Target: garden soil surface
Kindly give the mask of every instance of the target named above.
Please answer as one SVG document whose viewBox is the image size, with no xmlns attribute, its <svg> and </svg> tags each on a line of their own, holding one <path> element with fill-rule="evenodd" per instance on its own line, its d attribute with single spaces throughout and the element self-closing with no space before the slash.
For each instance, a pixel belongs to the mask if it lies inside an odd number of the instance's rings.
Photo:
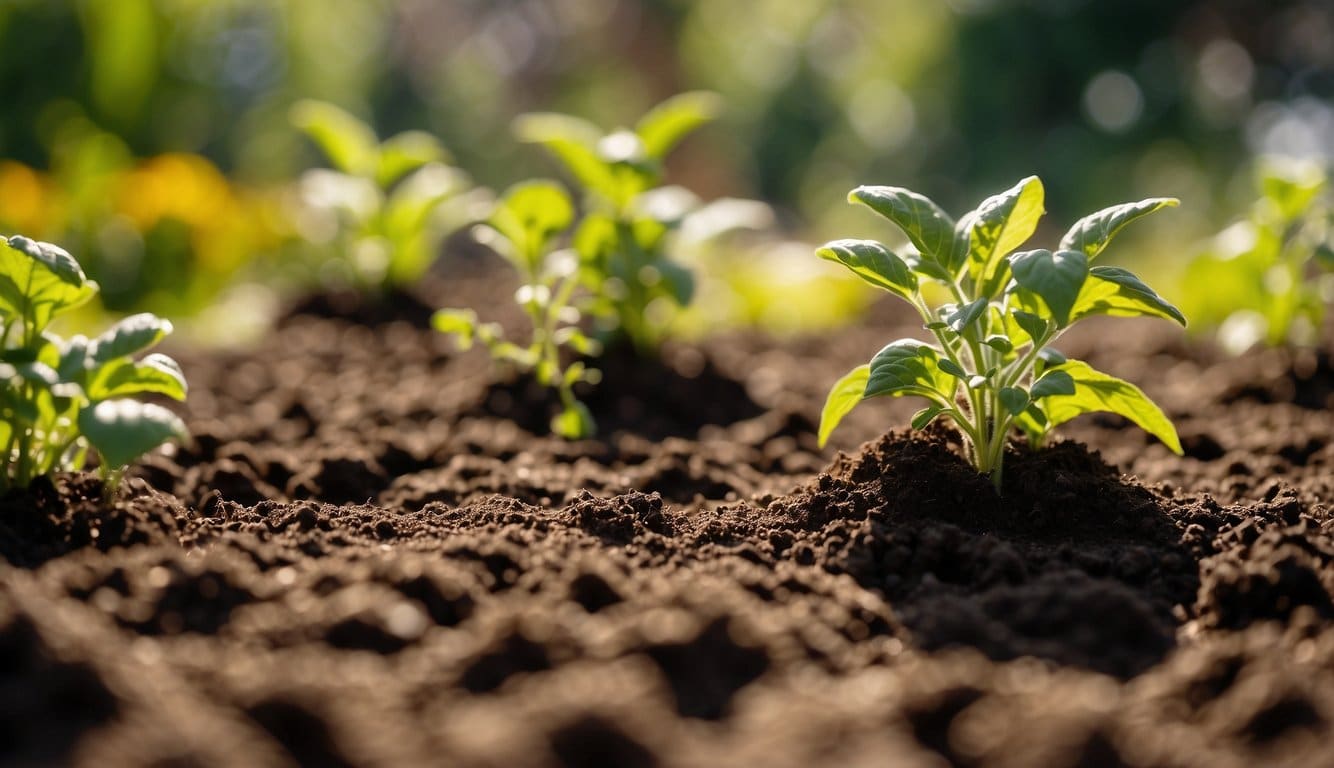
<svg viewBox="0 0 1334 768">
<path fill-rule="evenodd" d="M 108 766 L 1209 766 L 1334 766 L 1334 368 L 1328 351 L 1258 351 L 1232 360 L 1160 322 L 1112 321 L 1070 336 L 1063 350 L 1140 384 L 1177 422 L 1186 452 L 1180 458 L 1118 416 L 1081 417 L 1048 450 L 1011 452 L 1002 496 L 966 466 L 950 430 L 906 431 L 914 402 L 886 399 L 860 405 L 823 451 L 814 434 L 825 392 L 836 378 L 893 339 L 921 331 L 887 303 L 855 330 L 783 340 L 741 331 L 667 348 L 655 362 L 613 352 L 601 361 L 606 381 L 586 397 L 602 429 L 597 440 L 567 443 L 544 434 L 553 403 L 526 381 L 496 376 L 482 353 L 460 352 L 427 325 L 432 305 L 505 306 L 510 289 L 477 269 L 455 275 L 431 303 L 400 296 L 377 308 L 335 294 L 297 306 L 258 347 L 222 353 L 175 349 L 193 387 L 184 414 L 194 441 L 146 459 L 108 508 L 94 474 L 63 475 L 0 502 L 0 764 Z"/>
</svg>

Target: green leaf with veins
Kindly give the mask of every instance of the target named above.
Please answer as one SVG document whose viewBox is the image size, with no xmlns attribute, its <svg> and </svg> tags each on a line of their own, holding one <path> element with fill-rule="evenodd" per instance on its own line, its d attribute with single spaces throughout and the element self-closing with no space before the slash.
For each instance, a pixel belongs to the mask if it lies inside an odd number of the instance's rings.
<svg viewBox="0 0 1334 768">
<path fill-rule="evenodd" d="M 1177 206 L 1180 202 L 1174 198 L 1150 198 L 1141 201 L 1121 204 L 1104 209 L 1081 219 L 1072 226 L 1063 237 L 1059 246 L 1061 250 L 1072 250 L 1084 253 L 1091 262 L 1105 249 L 1113 237 L 1129 223 L 1162 209 Z"/>
<path fill-rule="evenodd" d="M 188 390 L 184 376 L 178 364 L 170 357 L 155 352 L 137 362 L 127 358 L 114 361 L 93 372 L 87 387 L 87 395 L 90 401 L 94 402 L 137 394 L 159 394 L 184 402 Z"/>
<path fill-rule="evenodd" d="M 1133 384 L 1098 371 L 1082 361 L 1070 360 L 1050 370 L 1048 376 L 1058 372 L 1067 374 L 1074 382 L 1074 393 L 1049 395 L 1042 400 L 1042 408 L 1049 422 L 1049 427 L 1053 427 L 1084 413 L 1103 411 L 1121 415 L 1161 441 L 1176 454 L 1181 455 L 1183 451 L 1175 428 L 1161 409 Z"/>
<path fill-rule="evenodd" d="M 98 452 L 107 466 L 117 468 L 127 465 L 154 448 L 171 439 L 186 439 L 188 435 L 185 425 L 175 414 L 159 405 L 123 399 L 105 401 L 82 408 L 78 415 L 78 424 L 81 432 Z"/>
<path fill-rule="evenodd" d="M 821 449 L 825 446 L 831 433 L 848 413 L 860 402 L 864 399 L 870 368 L 868 363 L 852 369 L 835 383 L 828 394 L 822 410 L 818 433 L 818 442 Z"/>
<path fill-rule="evenodd" d="M 1042 299 L 1060 329 L 1069 325 L 1072 310 L 1089 273 L 1088 258 L 1082 253 L 1075 251 L 1058 251 L 1054 253 L 1044 249 L 1015 253 L 1009 257 L 1014 280 L 1021 289 L 1028 291 Z"/>
<path fill-rule="evenodd" d="M 882 186 L 861 186 L 849 193 L 849 201 L 862 204 L 899 226 L 918 250 L 922 257 L 952 272 L 951 264 L 955 246 L 955 222 L 936 204 L 927 197 L 903 188 Z"/>
<path fill-rule="evenodd" d="M 949 404 L 949 394 L 955 390 L 954 377 L 940 368 L 941 357 L 938 351 L 930 345 L 914 339 L 903 339 L 890 343 L 874 356 L 870 363 L 869 374 L 864 397 L 888 395 L 917 395 L 927 397 L 945 405 Z"/>
<path fill-rule="evenodd" d="M 1083 286 L 1071 312 L 1071 321 L 1093 315 L 1118 316 L 1122 317 L 1143 316 L 1159 317 L 1172 320 L 1184 326 L 1187 320 L 1180 310 L 1162 298 L 1134 274 L 1120 267 L 1096 266 L 1089 269 L 1089 278 Z"/>
<path fill-rule="evenodd" d="M 998 282 L 1005 265 L 1005 257 L 1030 238 L 1044 212 L 1044 189 L 1041 181 L 1034 175 L 1022 180 L 1010 189 L 986 199 L 977 207 L 970 231 L 969 270 L 977 284 L 984 287 L 984 296 L 994 295 L 1004 285 L 992 285 Z"/>
<path fill-rule="evenodd" d="M 865 281 L 911 301 L 917 286 L 917 278 L 905 262 L 879 242 L 868 240 L 843 239 L 830 242 L 815 251 L 819 257 L 842 264 Z"/>
<path fill-rule="evenodd" d="M 94 367 L 105 364 L 113 360 L 137 353 L 155 345 L 173 330 L 172 322 L 149 313 L 140 313 L 123 318 L 112 327 L 92 340 L 87 347 L 87 365 Z"/>
</svg>

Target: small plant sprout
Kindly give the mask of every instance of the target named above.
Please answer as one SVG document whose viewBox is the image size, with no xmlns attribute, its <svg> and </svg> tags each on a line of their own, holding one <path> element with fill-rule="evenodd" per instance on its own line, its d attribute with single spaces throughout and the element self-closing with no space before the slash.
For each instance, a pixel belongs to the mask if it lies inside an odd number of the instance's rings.
<svg viewBox="0 0 1334 768">
<path fill-rule="evenodd" d="M 1031 237 L 1044 210 L 1044 188 L 1036 176 L 984 201 L 956 223 L 933 201 L 907 189 L 867 185 L 851 191 L 849 201 L 864 205 L 902 228 L 917 252 L 900 256 L 872 240 L 837 240 L 818 248 L 818 256 L 840 263 L 867 282 L 902 298 L 917 310 L 936 343 L 907 338 L 888 343 L 868 364 L 853 369 L 833 386 L 822 413 L 819 437 L 822 446 L 842 418 L 864 399 L 881 396 L 918 396 L 928 403 L 910 422 L 918 430 L 940 416 L 952 420 L 963 434 L 971 463 L 1001 491 L 1005 442 L 1011 427 L 1018 427 L 1037 447 L 1054 427 L 1084 412 L 1107 411 L 1125 416 L 1178 453 L 1182 452 L 1174 427 L 1162 411 L 1134 385 L 1098 371 L 1082 361 L 1067 359 L 1050 346 L 1077 321 L 1094 315 L 1163 317 L 1185 325 L 1185 317 L 1134 275 L 1119 267 L 1091 265 L 1118 231 L 1134 220 L 1178 202 L 1159 197 L 1108 208 L 1081 219 L 1064 235 L 1057 250 L 1014 251 Z M 931 283 L 942 288 L 950 303 L 930 306 L 922 290 Z"/>
<path fill-rule="evenodd" d="M 1209 285 L 1209 291 L 1188 292 L 1192 317 L 1206 326 L 1217 327 L 1220 345 L 1237 355 L 1257 343 L 1310 345 L 1316 342 L 1328 303 L 1334 299 L 1334 210 L 1327 196 L 1328 178 L 1322 166 L 1316 162 L 1271 158 L 1258 162 L 1255 172 L 1258 195 L 1246 218 L 1227 227 L 1214 238 L 1209 248 L 1190 263 L 1185 273 L 1186 285 Z"/>
<path fill-rule="evenodd" d="M 465 349 L 475 341 L 484 345 L 494 360 L 533 374 L 540 384 L 558 391 L 562 408 L 550 423 L 553 432 L 569 440 L 592 436 L 597 428 L 587 407 L 575 397 L 573 387 L 580 382 L 598 383 L 601 373 L 579 360 L 567 363 L 569 356 L 597 356 L 602 346 L 579 330 L 580 312 L 574 301 L 579 282 L 577 255 L 572 250 L 555 248 L 574 221 L 574 207 L 567 192 L 554 181 L 534 180 L 516 184 L 505 193 L 487 222 L 474 228 L 474 236 L 506 258 L 519 272 L 522 282 L 514 296 L 532 324 L 528 343 L 521 346 L 505 339 L 503 330 L 497 323 L 480 323 L 473 309 L 442 309 L 433 316 L 433 327 L 456 337 Z"/>
<path fill-rule="evenodd" d="M 440 238 L 468 222 L 478 197 L 467 174 L 447 164 L 450 156 L 436 138 L 422 131 L 405 131 L 381 142 L 370 127 L 340 108 L 324 102 L 305 100 L 292 106 L 291 121 L 323 151 L 333 169 L 310 169 L 302 175 L 299 185 L 301 208 L 297 218 L 298 231 L 323 254 L 322 271 L 364 289 L 386 290 L 415 283 L 432 263 Z"/>
<path fill-rule="evenodd" d="M 670 256 L 670 234 L 700 202 L 682 188 L 661 186 L 666 155 L 692 131 L 716 117 L 721 102 L 714 93 L 690 92 L 671 97 L 648 112 L 632 129 L 620 129 L 607 133 L 581 118 L 551 113 L 521 115 L 515 127 L 520 140 L 540 144 L 559 160 L 583 192 L 585 214 L 572 238 L 580 263 L 580 278 L 591 296 L 585 309 L 605 335 L 626 339 L 641 355 L 656 352 L 675 309 L 689 304 L 695 290 L 692 273 Z"/>
<path fill-rule="evenodd" d="M 187 389 L 181 370 L 172 358 L 154 352 L 136 360 L 132 357 L 156 344 L 172 330 L 171 322 L 147 313 L 127 317 L 92 340 L 78 334 L 65 341 L 47 329 L 54 316 L 88 302 L 98 291 L 97 283 L 87 279 L 77 261 L 60 247 L 19 236 L 0 238 L 0 335 L 4 349 L 0 357 L 0 445 L 5 446 L 6 468 L 0 479 L 0 492 L 26 487 L 36 478 L 53 472 L 82 470 L 90 446 L 99 453 L 99 468 L 108 498 L 114 493 L 126 465 L 168 440 L 186 438 L 184 423 L 165 407 L 132 399 L 136 395 L 157 394 L 184 401 Z"/>
</svg>

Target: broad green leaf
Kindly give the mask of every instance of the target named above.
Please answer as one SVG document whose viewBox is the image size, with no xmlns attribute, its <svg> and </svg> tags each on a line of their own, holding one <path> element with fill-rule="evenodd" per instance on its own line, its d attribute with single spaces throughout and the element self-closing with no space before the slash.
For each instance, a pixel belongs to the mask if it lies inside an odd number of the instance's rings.
<svg viewBox="0 0 1334 768">
<path fill-rule="evenodd" d="M 883 186 L 860 186 L 849 193 L 849 201 L 865 205 L 899 226 L 905 233 L 924 259 L 949 269 L 953 258 L 955 243 L 955 224 L 952 218 L 927 197 L 903 188 Z"/>
<path fill-rule="evenodd" d="M 954 377 L 940 368 L 941 357 L 935 347 L 914 339 L 902 339 L 891 343 L 876 354 L 870 363 L 869 375 L 864 395 L 870 397 L 885 395 L 920 395 L 947 407 L 950 403 L 949 398 L 955 390 Z"/>
<path fill-rule="evenodd" d="M 4 373 L 8 377 L 15 377 L 25 382 L 45 388 L 49 388 L 56 385 L 60 380 L 58 373 L 49 366 L 39 361 L 24 361 L 20 362 L 0 364 L 0 373 Z"/>
<path fill-rule="evenodd" d="M 76 287 L 82 286 L 86 278 L 79 264 L 67 251 L 53 244 L 34 240 L 20 235 L 8 237 L 7 243 L 10 248 L 23 253 L 42 266 L 61 281 Z"/>
<path fill-rule="evenodd" d="M 1065 355 L 1058 350 L 1051 347 L 1046 347 L 1038 351 L 1037 355 L 1038 359 L 1049 365 L 1054 366 L 1064 363 L 1067 359 Z"/>
<path fill-rule="evenodd" d="M 431 318 L 432 327 L 443 333 L 454 335 L 459 348 L 465 350 L 471 347 L 474 331 L 477 327 L 477 315 L 473 310 L 448 308 L 436 311 Z"/>
<path fill-rule="evenodd" d="M 1165 414 L 1139 388 L 1128 382 L 1098 371 L 1082 361 L 1070 360 L 1048 373 L 1063 372 L 1071 377 L 1075 386 L 1074 394 L 1047 396 L 1042 403 L 1042 407 L 1052 427 L 1084 413 L 1100 411 L 1110 412 L 1123 416 L 1163 442 L 1169 449 L 1180 455 L 1182 450 L 1176 430 Z"/>
<path fill-rule="evenodd" d="M 68 253 L 54 245 L 35 241 L 18 235 L 5 240 L 0 237 L 0 314 L 31 321 L 34 333 L 40 333 L 56 313 L 82 305 L 97 293 L 97 283 L 86 279 L 79 265 Z"/>
<path fill-rule="evenodd" d="M 838 380 L 829 392 L 822 410 L 818 434 L 818 443 L 822 449 L 825 445 L 829 437 L 840 422 L 864 397 L 870 371 L 870 364 L 864 364 L 853 369 Z"/>
<path fill-rule="evenodd" d="M 330 103 L 312 100 L 302 100 L 293 105 L 289 113 L 292 124 L 311 138 L 324 153 L 334 167 L 342 172 L 369 178 L 376 174 L 379 160 L 378 141 L 374 132 L 368 125 L 345 110 Z"/>
<path fill-rule="evenodd" d="M 910 300 L 917 289 L 917 279 L 906 263 L 879 242 L 868 240 L 843 239 L 830 242 L 815 251 L 820 258 L 840 263 L 867 282 Z"/>
<path fill-rule="evenodd" d="M 723 101 L 716 93 L 702 91 L 694 91 L 679 94 L 665 100 L 646 113 L 635 126 L 635 131 L 639 137 L 648 156 L 661 160 L 687 135 L 700 126 L 716 118 L 722 111 Z"/>
<path fill-rule="evenodd" d="M 592 436 L 596 431 L 596 425 L 591 413 L 583 403 L 574 400 L 552 419 L 550 426 L 553 433 L 567 440 L 578 440 Z"/>
<path fill-rule="evenodd" d="M 450 160 L 449 154 L 437 138 L 431 134 L 421 130 L 410 130 L 398 134 L 388 139 L 380 145 L 375 173 L 376 179 L 380 186 L 386 188 L 407 174 L 431 163 L 444 163 Z"/>
<path fill-rule="evenodd" d="M 1113 237 L 1126 225 L 1137 219 L 1164 208 L 1178 206 L 1179 200 L 1172 198 L 1150 198 L 1141 201 L 1121 204 L 1098 211 L 1077 221 L 1063 237 L 1058 248 L 1062 249 L 1083 252 L 1091 262 L 1105 249 Z"/>
<path fill-rule="evenodd" d="M 614 198 L 617 193 L 617 180 L 608 164 L 599 157 L 596 147 L 602 136 L 601 131 L 591 123 L 576 117 L 554 113 L 529 113 L 518 117 L 514 123 L 514 132 L 519 141 L 541 144 L 566 166 L 571 175 L 584 187 L 608 198 Z"/>
<path fill-rule="evenodd" d="M 1009 257 L 1014 279 L 1022 289 L 1029 291 L 1042 299 L 1060 328 L 1069 325 L 1071 311 L 1088 276 L 1088 259 L 1083 253 L 1075 251 L 1058 251 L 1054 253 L 1044 249 L 1015 253 Z"/>
<path fill-rule="evenodd" d="M 523 261 L 522 266 L 530 273 L 535 273 L 552 239 L 570 226 L 574 217 L 574 206 L 564 188 L 555 182 L 546 180 L 533 180 L 519 183 L 509 188 L 497 206 L 488 223 L 514 244 Z"/>
<path fill-rule="evenodd" d="M 998 396 L 1004 408 L 1012 415 L 1018 415 L 1023 413 L 1030 403 L 1030 395 L 1021 388 L 1015 387 L 1004 387 L 998 392 Z"/>
<path fill-rule="evenodd" d="M 88 364 L 94 367 L 100 366 L 118 358 L 125 357 L 154 346 L 172 331 L 173 327 L 170 321 L 156 316 L 150 313 L 140 313 L 123 318 L 112 327 L 92 340 L 88 347 Z"/>
<path fill-rule="evenodd" d="M 105 400 L 80 409 L 77 420 L 80 431 L 97 451 L 107 466 L 118 468 L 127 465 L 154 448 L 171 439 L 185 439 L 189 433 L 181 419 L 162 406 L 125 399 Z"/>
<path fill-rule="evenodd" d="M 57 371 L 61 379 L 67 381 L 72 381 L 83 372 L 88 365 L 88 352 L 89 340 L 81 335 L 75 335 L 63 343 L 57 362 Z"/>
<path fill-rule="evenodd" d="M 985 295 L 993 295 L 1002 287 L 992 284 L 999 281 L 998 272 L 1003 271 L 1006 256 L 1029 239 L 1036 229 L 1039 220 L 1044 213 L 1044 190 L 1042 182 L 1034 175 L 1022 180 L 1010 189 L 986 199 L 978 207 L 970 230 L 969 269 L 977 285 L 985 287 Z"/>
<path fill-rule="evenodd" d="M 957 306 L 944 317 L 945 321 L 954 332 L 962 334 L 964 330 L 986 314 L 989 304 L 987 297 L 982 297 L 966 304 Z"/>
<path fill-rule="evenodd" d="M 1173 320 L 1185 326 L 1186 319 L 1179 309 L 1163 299 L 1131 272 L 1118 267 L 1096 266 L 1089 269 L 1089 278 L 1083 286 L 1071 312 L 1071 322 L 1086 316 L 1095 315 L 1122 316 L 1153 316 Z"/>
<path fill-rule="evenodd" d="M 940 358 L 937 362 L 937 367 L 945 373 L 956 378 L 963 379 L 969 378 L 969 374 L 955 362 L 947 358 Z"/>
<path fill-rule="evenodd" d="M 124 359 L 115 360 L 96 371 L 88 383 L 87 394 L 90 401 L 95 403 L 104 400 L 138 394 L 160 394 L 181 401 L 185 400 L 188 388 L 184 375 L 176 361 L 164 354 L 154 353 L 139 361 Z"/>
<path fill-rule="evenodd" d="M 1035 401 L 1055 395 L 1073 395 L 1076 391 L 1076 385 L 1070 374 L 1066 371 L 1053 369 L 1048 371 L 1036 381 L 1030 389 L 1030 398 Z"/>
<path fill-rule="evenodd" d="M 1021 310 L 1013 310 L 1010 315 L 1016 327 L 1031 339 L 1039 339 L 1044 337 L 1050 329 L 1050 321 L 1034 313 Z M 1021 340 L 1015 338 L 1015 343 L 1022 344 Z M 1017 334 L 1012 332 L 1010 337 L 1014 338 Z"/>
<path fill-rule="evenodd" d="M 1010 339 L 1003 335 L 996 334 L 989 336 L 983 340 L 983 343 L 999 352 L 1003 354 L 1008 354 L 1013 351 L 1014 346 Z"/>
</svg>

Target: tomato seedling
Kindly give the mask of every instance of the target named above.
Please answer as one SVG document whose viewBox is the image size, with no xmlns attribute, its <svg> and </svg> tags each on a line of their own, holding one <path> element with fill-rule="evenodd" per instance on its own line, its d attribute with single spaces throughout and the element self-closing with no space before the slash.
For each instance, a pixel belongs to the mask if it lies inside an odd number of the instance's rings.
<svg viewBox="0 0 1334 768">
<path fill-rule="evenodd" d="M 1017 426 L 1035 446 L 1041 444 L 1054 427 L 1084 412 L 1107 411 L 1125 416 L 1178 453 L 1182 452 L 1174 427 L 1162 411 L 1135 386 L 1063 356 L 1050 346 L 1078 320 L 1094 315 L 1162 317 L 1186 325 L 1184 315 L 1125 268 L 1092 265 L 1118 231 L 1137 218 L 1178 203 L 1174 199 L 1156 198 L 1110 207 L 1079 220 L 1062 238 L 1057 250 L 1013 251 L 1031 237 L 1044 210 L 1044 188 L 1038 177 L 1030 177 L 987 200 L 956 222 L 929 198 L 903 188 L 864 185 L 850 192 L 849 199 L 887 218 L 904 231 L 916 252 L 899 256 L 877 241 L 844 239 L 819 247 L 818 256 L 842 264 L 868 283 L 904 299 L 918 311 L 936 344 L 909 338 L 888 343 L 868 364 L 856 367 L 834 385 L 823 409 L 818 437 L 822 447 L 837 424 L 862 400 L 882 396 L 918 396 L 929 403 L 910 422 L 918 430 L 940 416 L 953 421 L 964 436 L 970 461 L 979 472 L 990 477 L 999 493 L 1006 437 Z M 928 283 L 938 285 L 951 300 L 939 306 L 930 305 L 922 290 Z"/>
<path fill-rule="evenodd" d="M 0 397 L 0 445 L 5 446 L 6 469 L 0 477 L 0 491 L 27 487 L 35 478 L 55 472 L 83 469 L 89 447 L 97 450 L 100 471 L 108 497 L 114 492 L 126 465 L 171 438 L 186 438 L 185 424 L 173 413 L 160 405 L 135 401 L 132 396 L 153 393 L 184 401 L 188 387 L 176 361 L 156 352 L 137 360 L 131 357 L 154 346 L 173 329 L 170 322 L 147 313 L 129 316 L 92 340 L 78 334 L 66 341 L 47 329 L 53 317 L 88 302 L 99 291 L 96 282 L 87 279 L 78 262 L 62 248 L 20 236 L 0 237 Z"/>
<path fill-rule="evenodd" d="M 1327 195 L 1327 175 L 1321 166 L 1313 162 L 1270 160 L 1258 162 L 1255 173 L 1259 195 L 1245 219 L 1232 224 L 1216 236 L 1209 249 L 1192 260 L 1185 273 L 1186 285 L 1209 285 L 1209 290 L 1190 293 L 1192 317 L 1208 326 L 1217 326 L 1220 343 L 1231 352 L 1240 353 L 1258 342 L 1270 345 L 1315 343 L 1323 322 L 1327 302 L 1334 293 L 1334 212 Z"/>
<path fill-rule="evenodd" d="M 324 152 L 333 169 L 311 168 L 302 175 L 298 186 L 303 212 L 298 218 L 298 229 L 320 256 L 316 267 L 324 276 L 332 272 L 363 290 L 377 289 L 382 292 L 415 283 L 432 263 L 442 237 L 466 223 L 475 202 L 471 180 L 463 171 L 448 165 L 450 155 L 435 137 L 422 131 L 405 131 L 381 142 L 369 126 L 335 105 L 307 99 L 292 106 L 291 121 Z"/>
<path fill-rule="evenodd" d="M 720 102 L 715 94 L 691 91 L 669 98 L 645 114 L 632 129 L 620 129 L 607 133 L 581 118 L 555 113 L 537 113 L 521 116 L 514 127 L 520 140 L 540 144 L 560 161 L 583 192 L 584 215 L 573 236 L 573 246 L 579 257 L 579 277 L 590 295 L 585 309 L 605 336 L 625 338 L 641 355 L 654 352 L 664 337 L 673 309 L 689 304 L 695 289 L 692 273 L 671 257 L 669 233 L 700 203 L 687 190 L 662 185 L 664 159 L 685 136 L 717 115 Z"/>
<path fill-rule="evenodd" d="M 494 360 L 533 374 L 540 384 L 557 390 L 563 408 L 551 421 L 552 432 L 571 440 L 591 436 L 597 427 L 587 407 L 574 396 L 573 387 L 580 382 L 597 383 L 601 373 L 579 360 L 566 363 L 568 356 L 595 356 L 601 352 L 601 344 L 585 335 L 578 325 L 582 314 L 574 302 L 578 281 L 578 257 L 573 251 L 555 247 L 574 222 L 574 206 L 566 190 L 553 181 L 535 180 L 516 184 L 505 193 L 487 222 L 474 229 L 475 237 L 505 257 L 519 272 L 522 282 L 514 297 L 532 323 L 528 343 L 521 346 L 505 339 L 503 330 L 497 323 L 481 323 L 472 309 L 443 309 L 433 315 L 434 328 L 454 336 L 465 349 L 475 341 L 484 345 Z"/>
</svg>

